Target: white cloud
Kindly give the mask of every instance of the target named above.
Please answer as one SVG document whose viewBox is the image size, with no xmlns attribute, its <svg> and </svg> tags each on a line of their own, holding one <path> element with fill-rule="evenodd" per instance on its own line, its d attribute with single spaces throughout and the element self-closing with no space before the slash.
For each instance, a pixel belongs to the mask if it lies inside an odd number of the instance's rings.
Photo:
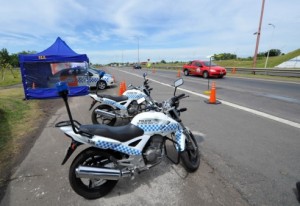
<svg viewBox="0 0 300 206">
<path fill-rule="evenodd" d="M 37 1 L 31 0 L 23 1 L 12 0 L 2 2 L 0 9 L 0 44 L 11 53 L 27 50 L 41 51 L 51 45 L 59 35 L 64 40 L 78 53 L 87 53 L 91 58 L 93 62 L 106 63 L 116 60 L 123 50 L 123 58 L 135 62 L 138 39 L 142 58 L 147 58 L 152 55 L 154 59 L 159 60 L 163 58 L 172 60 L 178 58 L 186 59 L 209 54 L 227 52 L 235 53 L 239 56 L 251 56 L 254 51 L 256 38 L 253 34 L 258 28 L 262 1 L 243 0 L 245 1 L 233 0 L 224 1 L 220 0 L 211 1 L 207 0 L 198 1 L 190 0 L 164 0 L 160 1 L 146 0 L 100 0 L 79 1 L 75 0 L 43 0 Z M 260 45 L 260 50 L 265 51 L 271 47 L 280 49 L 287 52 L 300 48 L 297 44 L 300 35 L 299 24 L 300 26 L 299 0 L 291 0 L 289 1 L 266 1 L 262 27 Z M 275 30 L 271 28 L 268 23 L 276 25 Z"/>
</svg>

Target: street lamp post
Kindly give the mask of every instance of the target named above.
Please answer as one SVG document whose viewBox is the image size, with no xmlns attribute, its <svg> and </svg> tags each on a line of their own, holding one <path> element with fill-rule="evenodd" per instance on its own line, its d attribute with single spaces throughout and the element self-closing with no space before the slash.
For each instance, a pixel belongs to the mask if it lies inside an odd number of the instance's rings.
<svg viewBox="0 0 300 206">
<path fill-rule="evenodd" d="M 275 29 L 275 25 L 270 23 L 268 25 L 272 26 L 273 28 L 271 36 L 271 42 L 272 42 L 274 30 Z M 267 53 L 267 56 L 265 64 L 265 68 L 264 66 L 265 69 L 267 67 L 268 57 L 269 59 L 270 47 Z"/>
<path fill-rule="evenodd" d="M 258 51 L 260 37 L 261 31 L 261 27 L 263 16 L 264 10 L 264 6 L 265 0 L 262 0 L 262 5 L 260 19 L 259 25 L 258 32 L 254 34 L 257 34 L 257 38 L 256 43 L 255 51 L 253 59 L 253 68 L 256 68 L 257 55 Z"/>
</svg>

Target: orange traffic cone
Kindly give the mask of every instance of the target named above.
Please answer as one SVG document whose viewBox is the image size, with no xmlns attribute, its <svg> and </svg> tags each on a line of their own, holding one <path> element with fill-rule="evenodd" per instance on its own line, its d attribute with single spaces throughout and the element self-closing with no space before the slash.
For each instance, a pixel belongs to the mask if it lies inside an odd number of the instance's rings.
<svg viewBox="0 0 300 206">
<path fill-rule="evenodd" d="M 124 88 L 123 90 L 124 86 L 123 82 L 120 82 L 119 87 L 119 96 L 121 96 L 122 95 L 124 91 L 123 92 Z"/>
<path fill-rule="evenodd" d="M 181 75 L 180 71 L 181 72 L 182 71 L 178 70 L 177 77 L 180 77 Z"/>
<path fill-rule="evenodd" d="M 236 68 L 232 68 L 232 69 L 231 73 L 234 74 L 236 73 Z"/>
<path fill-rule="evenodd" d="M 210 95 L 210 98 L 207 100 L 205 100 L 206 103 L 211 104 L 220 104 L 221 102 L 216 99 L 216 85 L 214 81 L 212 84 Z"/>
<path fill-rule="evenodd" d="M 123 93 L 122 94 L 127 90 L 126 81 L 123 81 Z"/>
<path fill-rule="evenodd" d="M 35 82 L 33 82 L 32 85 L 32 89 L 35 89 L 36 87 Z"/>
</svg>

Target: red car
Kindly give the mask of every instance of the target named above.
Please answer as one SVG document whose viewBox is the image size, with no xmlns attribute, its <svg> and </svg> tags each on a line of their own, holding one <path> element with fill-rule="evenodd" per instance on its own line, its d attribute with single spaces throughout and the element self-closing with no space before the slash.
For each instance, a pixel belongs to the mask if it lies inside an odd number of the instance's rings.
<svg viewBox="0 0 300 206">
<path fill-rule="evenodd" d="M 216 77 L 223 78 L 226 74 L 226 69 L 223 67 L 219 66 L 214 63 L 210 61 L 207 61 L 195 60 L 193 61 L 192 61 L 187 64 L 183 65 L 183 72 L 185 76 L 192 75 L 198 75 L 204 77 L 202 78 Z"/>
</svg>

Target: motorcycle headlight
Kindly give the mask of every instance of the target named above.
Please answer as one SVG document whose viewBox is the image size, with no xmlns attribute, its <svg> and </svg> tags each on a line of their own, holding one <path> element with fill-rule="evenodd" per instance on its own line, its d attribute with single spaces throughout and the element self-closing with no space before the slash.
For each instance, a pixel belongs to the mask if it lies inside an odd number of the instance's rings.
<svg viewBox="0 0 300 206">
<path fill-rule="evenodd" d="M 175 101 L 177 102 L 174 102 L 174 107 L 177 109 L 179 106 L 179 101 Z"/>
</svg>

